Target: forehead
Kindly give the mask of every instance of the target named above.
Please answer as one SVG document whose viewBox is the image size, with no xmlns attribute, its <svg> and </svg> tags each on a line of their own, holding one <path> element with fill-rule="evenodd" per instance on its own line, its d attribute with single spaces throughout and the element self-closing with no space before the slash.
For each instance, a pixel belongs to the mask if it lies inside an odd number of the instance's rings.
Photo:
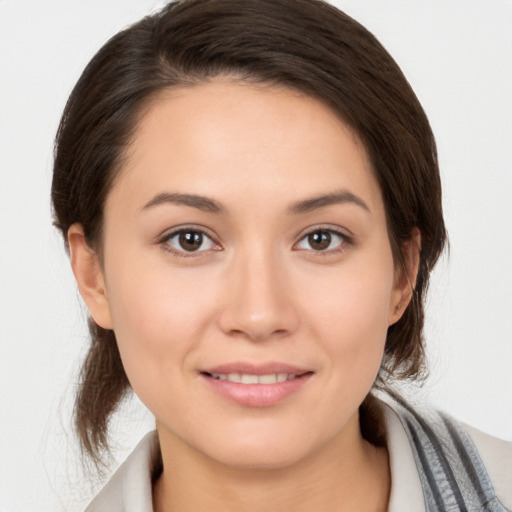
<svg viewBox="0 0 512 512">
<path fill-rule="evenodd" d="M 175 192 L 192 192 L 202 195 L 212 195 L 221 202 L 237 199 L 249 200 L 266 194 L 270 198 L 280 199 L 283 203 L 301 196 L 309 196 L 342 188 L 363 197 L 375 209 L 382 207 L 379 189 L 364 148 L 352 130 L 321 102 L 294 90 L 266 85 L 256 85 L 238 81 L 217 81 L 192 86 L 171 88 L 160 93 L 152 99 L 140 119 L 114 189 L 121 188 L 127 193 L 148 197 L 165 189 Z"/>
</svg>

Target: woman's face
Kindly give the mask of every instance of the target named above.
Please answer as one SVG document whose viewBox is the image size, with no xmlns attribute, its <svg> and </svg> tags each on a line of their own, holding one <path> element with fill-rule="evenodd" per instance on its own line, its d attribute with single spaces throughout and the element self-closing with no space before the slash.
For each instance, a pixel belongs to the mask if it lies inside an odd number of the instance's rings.
<svg viewBox="0 0 512 512">
<path fill-rule="evenodd" d="M 159 96 L 142 117 L 124 164 L 106 203 L 102 275 L 106 298 L 89 305 L 95 321 L 115 332 L 124 366 L 133 389 L 156 417 L 162 445 L 185 446 L 218 461 L 239 466 L 276 467 L 290 464 L 335 443 L 347 442 L 357 429 L 358 408 L 371 387 L 380 366 L 388 326 L 396 320 L 404 286 L 395 277 L 382 197 L 363 148 L 352 132 L 322 103 L 289 90 L 224 81 L 169 90 Z"/>
</svg>

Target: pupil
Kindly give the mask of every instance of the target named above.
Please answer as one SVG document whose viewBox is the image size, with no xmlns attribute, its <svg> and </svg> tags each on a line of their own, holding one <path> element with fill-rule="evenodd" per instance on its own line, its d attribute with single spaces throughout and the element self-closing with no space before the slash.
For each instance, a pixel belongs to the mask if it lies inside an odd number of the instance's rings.
<svg viewBox="0 0 512 512">
<path fill-rule="evenodd" d="M 182 232 L 179 237 L 180 246 L 184 249 L 188 251 L 196 251 L 201 247 L 203 239 L 203 235 L 198 232 Z"/>
<path fill-rule="evenodd" d="M 312 233 L 308 236 L 308 241 L 311 247 L 315 250 L 323 250 L 329 247 L 331 240 L 331 234 L 326 231 L 320 231 Z"/>
</svg>

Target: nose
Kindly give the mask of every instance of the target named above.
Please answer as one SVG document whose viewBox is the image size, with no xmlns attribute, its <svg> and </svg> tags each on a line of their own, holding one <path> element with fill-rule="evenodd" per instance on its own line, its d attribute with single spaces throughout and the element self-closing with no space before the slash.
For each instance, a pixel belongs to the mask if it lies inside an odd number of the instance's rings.
<svg viewBox="0 0 512 512">
<path fill-rule="evenodd" d="M 269 250 L 265 251 L 249 254 L 242 254 L 235 256 L 227 272 L 225 294 L 219 318 L 219 324 L 222 331 L 231 336 L 238 336 L 254 341 L 262 341 L 267 339 L 286 336 L 295 333 L 299 323 L 299 317 L 295 301 L 295 294 L 293 288 L 293 280 L 284 263 Z"/>
</svg>

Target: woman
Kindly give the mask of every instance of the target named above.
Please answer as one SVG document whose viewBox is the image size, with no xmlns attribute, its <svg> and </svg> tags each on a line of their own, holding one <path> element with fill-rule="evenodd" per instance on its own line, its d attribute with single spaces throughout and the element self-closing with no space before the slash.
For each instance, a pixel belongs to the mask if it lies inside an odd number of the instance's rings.
<svg viewBox="0 0 512 512">
<path fill-rule="evenodd" d="M 113 37 L 91 61 L 71 95 L 57 135 L 52 195 L 57 223 L 66 240 L 79 289 L 91 313 L 91 347 L 84 364 L 76 408 L 76 425 L 85 451 L 98 460 L 106 441 L 108 420 L 130 387 L 156 417 L 157 432 L 144 440 L 87 510 L 441 510 L 506 510 L 512 506 L 510 476 L 511 446 L 464 427 L 444 415 L 416 411 L 388 389 L 393 379 L 421 377 L 423 369 L 423 301 L 430 274 L 445 244 L 440 183 L 434 139 L 424 112 L 395 62 L 365 28 L 327 4 L 311 0 L 187 0 L 175 3 Z M 389 390 L 388 404 L 374 396 L 375 389 Z"/>
</svg>

